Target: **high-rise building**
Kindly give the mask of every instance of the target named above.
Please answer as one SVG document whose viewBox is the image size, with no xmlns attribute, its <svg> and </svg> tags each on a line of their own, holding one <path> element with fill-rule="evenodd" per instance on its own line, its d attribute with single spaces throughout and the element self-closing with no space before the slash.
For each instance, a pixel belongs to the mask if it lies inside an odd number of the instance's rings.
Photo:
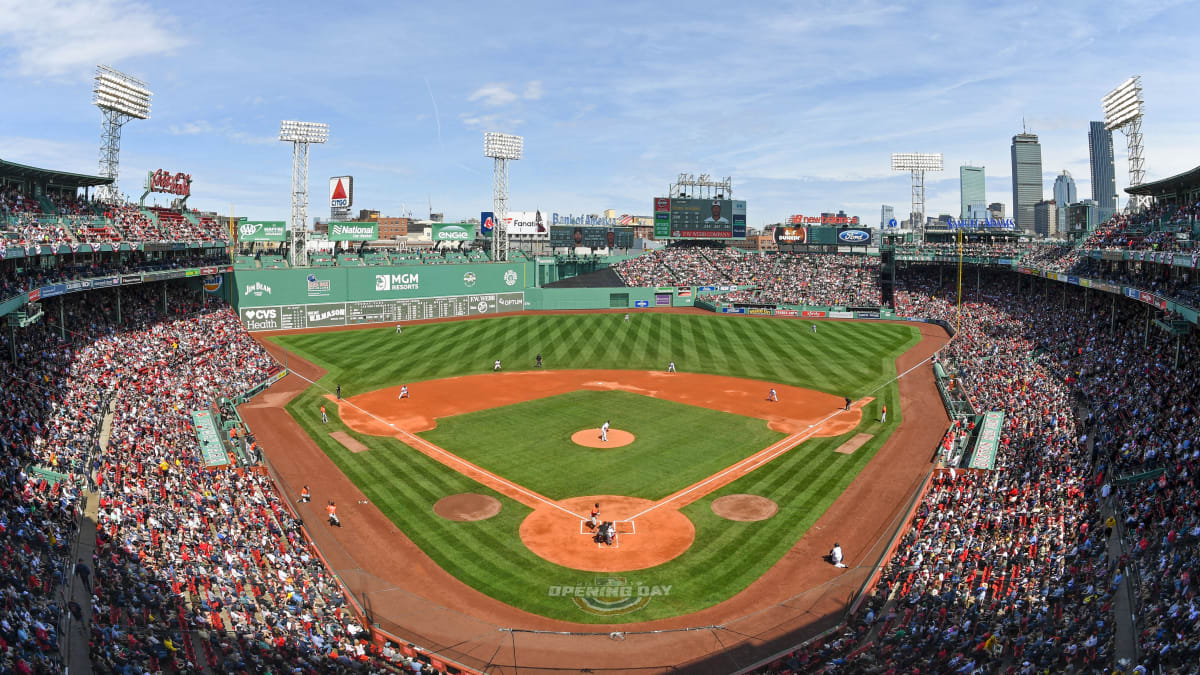
<svg viewBox="0 0 1200 675">
<path fill-rule="evenodd" d="M 960 214 L 959 218 L 964 219 L 969 218 L 973 206 L 986 204 L 985 167 L 960 166 Z"/>
<path fill-rule="evenodd" d="M 987 208 L 990 218 L 996 220 L 1005 220 L 1005 204 L 997 202 L 989 204 Z"/>
<path fill-rule="evenodd" d="M 894 206 L 884 204 L 881 207 L 881 216 L 880 227 L 885 228 L 890 227 L 890 223 L 895 217 Z"/>
<path fill-rule="evenodd" d="M 1013 214 L 1017 230 L 1033 231 L 1035 226 L 1034 215 L 1034 206 L 1043 199 L 1042 167 L 1040 143 L 1036 134 L 1023 133 L 1013 136 L 1011 150 L 1013 202 Z"/>
<path fill-rule="evenodd" d="M 1034 231 L 1041 237 L 1058 236 L 1056 231 L 1057 213 L 1056 204 L 1054 200 L 1041 200 L 1034 205 Z"/>
<path fill-rule="evenodd" d="M 1057 209 L 1056 221 L 1053 228 L 1059 236 L 1064 235 L 1067 229 L 1066 224 L 1067 211 L 1065 206 L 1078 202 L 1075 183 L 1068 170 L 1063 170 L 1056 178 L 1053 189 L 1053 201 L 1062 207 Z"/>
<path fill-rule="evenodd" d="M 1117 208 L 1117 197 L 1112 132 L 1106 129 L 1104 122 L 1092 121 L 1089 127 L 1089 148 L 1092 196 L 1097 205 L 1097 216 L 1102 223 L 1115 213 Z"/>
</svg>

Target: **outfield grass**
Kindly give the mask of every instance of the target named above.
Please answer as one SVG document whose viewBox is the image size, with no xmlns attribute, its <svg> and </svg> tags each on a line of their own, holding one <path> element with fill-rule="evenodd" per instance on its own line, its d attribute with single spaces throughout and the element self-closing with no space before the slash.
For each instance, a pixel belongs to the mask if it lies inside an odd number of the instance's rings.
<svg viewBox="0 0 1200 675">
<path fill-rule="evenodd" d="M 903 418 L 895 384 L 877 390 L 858 428 L 840 437 L 812 439 L 682 510 L 696 526 L 696 543 L 679 558 L 651 569 L 621 574 L 629 583 L 672 587 L 669 595 L 655 598 L 636 613 L 613 617 L 595 617 L 580 610 L 569 599 L 549 596 L 549 586 L 591 584 L 598 575 L 555 565 L 533 554 L 520 542 L 519 525 L 530 510 L 409 448 L 396 439 L 362 435 L 347 428 L 332 412 L 328 426 L 319 421 L 322 389 L 310 388 L 288 406 L 289 412 L 331 458 L 393 522 L 443 568 L 472 587 L 513 606 L 551 618 L 598 624 L 637 622 L 690 613 L 725 600 L 745 588 L 780 559 L 852 481 Z M 681 369 L 769 380 L 860 397 L 894 376 L 894 358 L 920 339 L 916 328 L 902 325 L 823 322 L 816 337 L 807 332 L 809 322 L 639 313 L 627 327 L 617 314 L 530 316 L 406 327 L 402 337 L 388 329 L 287 336 L 275 340 L 330 370 L 321 387 L 342 383 L 346 395 L 407 382 L 487 371 L 496 351 L 508 370 L 521 365 L 513 354 L 533 354 L 540 348 L 550 368 L 660 368 L 673 358 Z M 502 512 L 492 519 L 470 523 L 445 521 L 431 511 L 439 498 L 462 492 L 486 493 L 502 501 Z M 777 501 L 780 513 L 764 522 L 742 523 L 720 519 L 710 512 L 712 499 L 731 493 L 757 494 Z M 327 435 L 341 429 L 367 445 L 369 452 L 351 453 Z M 856 433 L 873 433 L 873 439 L 850 456 L 832 451 Z M 888 424 L 876 422 L 881 404 L 889 407 Z M 713 340 L 724 340 L 736 349 L 714 349 Z M 532 346 L 537 342 L 555 345 L 554 350 Z M 648 469 L 638 464 L 630 473 Z"/>
<path fill-rule="evenodd" d="M 439 419 L 437 429 L 419 434 L 434 444 L 513 482 L 556 500 L 578 496 L 613 494 L 657 500 L 703 479 L 786 436 L 769 429 L 766 421 L 620 391 L 584 391 Z M 596 449 L 581 447 L 570 440 L 573 431 L 597 427 L 605 419 L 612 419 L 616 427 L 634 434 L 636 442 L 620 448 Z"/>
<path fill-rule="evenodd" d="M 505 371 L 533 369 L 535 356 L 541 352 L 547 369 L 614 369 L 663 370 L 673 360 L 680 371 L 727 375 L 806 387 L 840 396 L 860 397 L 891 376 L 894 357 L 920 338 L 916 327 L 884 323 L 820 322 L 818 334 L 809 332 L 810 321 L 662 313 L 635 313 L 627 324 L 619 313 L 534 315 L 410 325 L 399 336 L 390 328 L 275 336 L 272 341 L 329 371 L 326 382 L 342 384 L 345 397 L 398 384 L 491 371 L 494 359 L 503 359 Z"/>
</svg>

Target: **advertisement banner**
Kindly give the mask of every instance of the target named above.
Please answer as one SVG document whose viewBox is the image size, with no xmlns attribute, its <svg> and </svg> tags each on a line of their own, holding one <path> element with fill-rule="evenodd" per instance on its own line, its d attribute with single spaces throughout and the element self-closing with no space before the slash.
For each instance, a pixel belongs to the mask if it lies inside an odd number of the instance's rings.
<svg viewBox="0 0 1200 675">
<path fill-rule="evenodd" d="M 143 280 L 143 276 L 140 274 L 130 274 L 120 276 L 120 284 L 125 285 L 140 284 Z"/>
<path fill-rule="evenodd" d="M 331 177 L 329 183 L 330 205 L 330 209 L 347 209 L 351 207 L 353 203 L 353 176 L 342 176 L 340 177 Z"/>
<path fill-rule="evenodd" d="M 823 318 L 826 316 L 826 312 L 823 311 L 805 310 L 802 312 L 802 316 L 806 318 Z"/>
<path fill-rule="evenodd" d="M 788 317 L 798 317 L 801 313 L 797 310 L 787 309 L 775 309 L 775 316 Z"/>
<path fill-rule="evenodd" d="M 722 307 L 720 312 L 725 313 L 743 314 L 747 311 L 745 308 L 735 307 Z"/>
<path fill-rule="evenodd" d="M 634 302 L 634 307 L 639 308 L 646 308 L 650 305 L 649 301 L 645 300 L 638 300 Z"/>
<path fill-rule="evenodd" d="M 656 293 L 654 302 L 655 306 L 671 306 L 672 302 L 672 293 Z"/>
<path fill-rule="evenodd" d="M 773 229 L 774 241 L 778 244 L 806 244 L 808 231 L 806 227 L 787 227 L 779 226 Z"/>
<path fill-rule="evenodd" d="M 67 287 L 65 283 L 58 283 L 40 287 L 40 297 L 44 299 L 61 295 L 67 292 Z"/>
<path fill-rule="evenodd" d="M 537 239 L 548 239 L 550 235 L 550 229 L 547 217 L 539 210 L 533 212 L 525 211 L 515 211 L 506 215 L 504 224 L 509 235 L 531 236 Z"/>
<path fill-rule="evenodd" d="M 495 218 L 493 212 L 483 211 L 480 220 L 481 225 L 480 230 L 482 237 L 489 238 L 492 236 L 495 226 Z"/>
<path fill-rule="evenodd" d="M 774 314 L 774 310 L 769 308 L 759 308 L 746 308 L 745 313 L 749 315 L 764 315 L 769 316 Z"/>
<path fill-rule="evenodd" d="M 99 288 L 114 287 L 120 285 L 120 277 L 106 277 L 92 280 L 92 288 Z"/>
<path fill-rule="evenodd" d="M 286 240 L 287 234 L 287 225 L 285 221 L 246 221 L 239 224 L 237 228 L 238 240 L 242 242 L 282 242 Z"/>
<path fill-rule="evenodd" d="M 248 331 L 255 331 L 278 330 L 281 328 L 280 317 L 281 315 L 279 307 L 256 307 L 254 308 L 242 308 L 240 313 L 243 323 Z"/>
<path fill-rule="evenodd" d="M 979 434 L 968 468 L 975 469 L 989 470 L 994 469 L 998 447 L 1000 443 L 1003 425 L 1004 413 L 992 411 L 984 414 Z"/>
<path fill-rule="evenodd" d="M 858 319 L 880 319 L 880 313 L 876 311 L 875 312 L 869 311 L 860 311 L 854 313 L 854 317 Z"/>
<path fill-rule="evenodd" d="M 440 241 L 457 242 L 466 242 L 473 241 L 476 235 L 474 225 L 470 224 L 451 223 L 449 224 L 438 224 L 434 223 L 431 228 L 431 239 L 436 242 Z"/>
<path fill-rule="evenodd" d="M 329 222 L 329 241 L 353 241 L 358 242 L 378 240 L 378 223 L 343 222 Z"/>
<path fill-rule="evenodd" d="M 595 249 L 632 248 L 634 239 L 633 230 L 629 228 L 582 226 L 552 226 L 550 230 L 550 247 L 555 248 L 585 247 Z"/>
<path fill-rule="evenodd" d="M 828 318 L 847 319 L 854 318 L 854 313 L 845 311 L 830 311 L 826 314 Z"/>
<path fill-rule="evenodd" d="M 869 246 L 872 242 L 872 235 L 870 230 L 858 228 L 839 228 L 837 232 L 837 240 L 839 245 L 854 246 Z"/>
</svg>

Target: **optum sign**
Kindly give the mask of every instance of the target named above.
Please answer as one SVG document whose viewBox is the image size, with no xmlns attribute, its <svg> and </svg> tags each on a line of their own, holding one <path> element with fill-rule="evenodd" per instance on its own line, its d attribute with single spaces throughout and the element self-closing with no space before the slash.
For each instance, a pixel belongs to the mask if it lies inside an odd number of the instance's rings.
<svg viewBox="0 0 1200 675">
<path fill-rule="evenodd" d="M 471 224 L 459 224 L 436 224 L 432 225 L 431 236 L 432 240 L 436 242 L 440 241 L 463 242 L 472 241 L 476 238 L 475 226 Z"/>
</svg>

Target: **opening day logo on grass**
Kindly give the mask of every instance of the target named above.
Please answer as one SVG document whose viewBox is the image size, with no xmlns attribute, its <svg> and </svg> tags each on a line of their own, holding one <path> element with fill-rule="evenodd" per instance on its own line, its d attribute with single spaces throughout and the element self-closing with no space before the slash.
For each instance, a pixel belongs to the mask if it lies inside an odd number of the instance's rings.
<svg viewBox="0 0 1200 675">
<path fill-rule="evenodd" d="M 653 597 L 660 597 L 669 595 L 673 585 L 645 585 L 633 583 L 621 577 L 597 577 L 587 585 L 553 585 L 548 587 L 548 596 L 553 597 L 569 597 L 577 607 L 583 611 L 596 616 L 613 616 L 631 613 L 647 606 Z"/>
</svg>

